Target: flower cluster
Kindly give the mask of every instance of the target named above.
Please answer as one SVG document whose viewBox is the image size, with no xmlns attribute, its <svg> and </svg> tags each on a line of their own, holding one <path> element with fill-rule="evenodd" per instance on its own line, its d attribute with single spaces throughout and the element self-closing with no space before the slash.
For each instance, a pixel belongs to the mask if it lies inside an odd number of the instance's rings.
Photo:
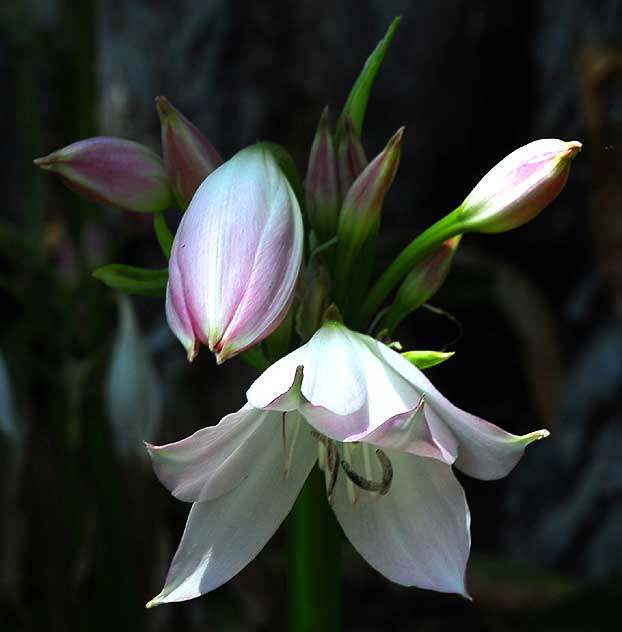
<svg viewBox="0 0 622 632">
<path fill-rule="evenodd" d="M 334 129 L 325 109 L 311 147 L 304 187 L 286 150 L 269 142 L 251 145 L 223 162 L 201 132 L 163 97 L 156 99 L 162 126 L 163 160 L 141 145 L 121 139 L 97 138 L 81 141 L 35 161 L 39 166 L 57 172 L 70 187 L 95 200 L 130 210 L 156 212 L 155 230 L 169 260 L 167 272 L 129 270 L 121 265 L 97 275 L 115 288 L 151 294 L 166 286 L 166 316 L 191 361 L 204 343 L 221 363 L 239 354 L 264 371 L 247 391 L 242 409 L 178 442 L 162 446 L 147 445 L 157 476 L 176 498 L 193 505 L 163 590 L 148 606 L 194 598 L 225 583 L 256 556 L 286 516 L 315 464 L 325 474 L 326 496 L 346 536 L 365 559 L 384 576 L 400 584 L 466 595 L 465 570 L 470 548 L 469 513 L 463 489 L 454 476 L 453 468 L 485 481 L 505 476 L 517 464 L 528 444 L 548 435 L 546 429 L 516 436 L 451 404 L 420 371 L 452 355 L 432 352 L 398 352 L 390 340 L 395 327 L 434 294 L 444 282 L 464 233 L 508 231 L 534 218 L 564 187 L 572 160 L 582 144 L 552 139 L 537 140 L 514 151 L 484 176 L 461 205 L 412 241 L 377 279 L 371 264 L 385 197 L 397 173 L 404 131 L 401 127 L 377 156 L 368 162 L 361 141 L 362 122 L 371 80 L 385 49 L 378 48 L 358 80 Z M 159 212 L 175 204 L 185 211 L 173 239 Z M 397 287 L 392 301 L 384 302 Z"/>
</svg>

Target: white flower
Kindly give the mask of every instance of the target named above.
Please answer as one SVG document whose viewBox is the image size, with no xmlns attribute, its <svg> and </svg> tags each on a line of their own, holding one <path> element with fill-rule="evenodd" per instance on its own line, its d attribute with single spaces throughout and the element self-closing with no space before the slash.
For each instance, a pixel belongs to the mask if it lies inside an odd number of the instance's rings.
<svg viewBox="0 0 622 632">
<path fill-rule="evenodd" d="M 421 372 L 399 354 L 370 337 L 350 331 L 340 323 L 328 322 L 304 345 L 267 369 L 247 391 L 248 403 L 236 413 L 227 416 L 216 426 L 202 429 L 185 440 L 162 447 L 148 446 L 157 475 L 178 499 L 194 503 L 181 542 L 170 569 L 163 591 L 147 605 L 190 599 L 218 587 L 237 573 L 257 555 L 289 512 L 315 461 L 326 472 L 327 496 L 347 537 L 363 557 L 387 578 L 401 584 L 466 595 L 464 576 L 470 547 L 469 512 L 463 490 L 453 474 L 452 464 L 471 476 L 487 480 L 505 476 L 520 459 L 526 445 L 549 434 L 545 430 L 518 437 L 461 410 L 444 398 Z"/>
</svg>

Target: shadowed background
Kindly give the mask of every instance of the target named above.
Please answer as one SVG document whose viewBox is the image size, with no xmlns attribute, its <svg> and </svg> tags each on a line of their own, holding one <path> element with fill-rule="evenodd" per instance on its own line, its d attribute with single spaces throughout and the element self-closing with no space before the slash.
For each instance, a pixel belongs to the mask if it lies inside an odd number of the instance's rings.
<svg viewBox="0 0 622 632">
<path fill-rule="evenodd" d="M 110 261 L 158 268 L 165 265 L 147 217 L 84 203 L 32 164 L 32 159 L 84 137 L 103 134 L 131 138 L 159 151 L 159 126 L 153 97 L 164 94 L 205 133 L 224 158 L 258 139 L 274 140 L 289 148 L 302 174 L 321 109 L 328 103 L 336 117 L 361 66 L 396 14 L 404 17 L 372 91 L 363 136 L 367 157 L 373 157 L 401 124 L 406 126 L 401 165 L 385 206 L 377 266 L 380 270 L 415 234 L 458 205 L 481 176 L 511 150 L 541 136 L 583 141 L 585 150 L 574 160 L 566 190 L 536 221 L 508 234 L 464 238 L 447 282 L 431 302 L 459 319 L 464 335 L 452 320 L 421 309 L 400 325 L 396 336 L 406 348 L 449 348 L 457 352 L 452 360 L 427 372 L 440 390 L 458 405 L 519 434 L 547 426 L 553 436 L 532 447 L 509 478 L 490 484 L 461 477 L 473 512 L 473 553 L 467 580 L 476 602 L 388 584 L 343 541 L 343 629 L 447 631 L 458 623 L 487 632 L 525 630 L 614 630 L 622 587 L 622 410 L 622 1 L 471 1 L 466 0 L 278 2 L 212 0 L 208 2 L 23 0 L 0 9 L 0 79 L 5 97 L 0 119 L 3 205 L 0 226 L 0 353 L 0 625 L 3 630 L 279 630 L 285 622 L 285 558 L 283 529 L 248 568 L 218 591 L 192 602 L 145 611 L 142 605 L 160 589 L 189 507 L 171 498 L 157 481 L 141 451 L 139 437 L 160 443 L 179 439 L 240 407 L 255 371 L 235 358 L 218 369 L 205 348 L 191 367 L 166 325 L 161 298 L 132 297 L 138 321 L 121 317 L 113 293 L 90 276 L 93 268 Z M 135 361 L 147 373 L 117 414 L 109 401 L 109 372 L 121 335 L 134 339 L 142 332 Z"/>
</svg>

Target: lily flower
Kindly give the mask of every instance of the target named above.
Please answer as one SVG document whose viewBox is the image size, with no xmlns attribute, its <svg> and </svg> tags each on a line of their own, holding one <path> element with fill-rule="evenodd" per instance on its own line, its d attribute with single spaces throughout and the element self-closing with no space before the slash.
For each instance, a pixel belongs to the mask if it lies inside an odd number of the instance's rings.
<svg viewBox="0 0 622 632">
<path fill-rule="evenodd" d="M 527 444 L 549 435 L 545 429 L 518 437 L 452 405 L 411 362 L 379 341 L 350 330 L 340 323 L 327 321 L 307 343 L 269 367 L 247 391 L 248 403 L 239 411 L 224 417 L 217 426 L 205 428 L 179 442 L 159 447 L 148 446 L 158 478 L 178 499 L 193 503 L 185 531 L 161 593 L 147 607 L 193 598 L 223 585 L 257 555 L 288 514 L 306 478 L 316 462 L 326 475 L 327 497 L 345 534 L 363 557 L 384 576 L 397 583 L 467 596 L 464 577 L 470 546 L 470 516 L 463 489 L 453 475 L 452 465 L 472 476 L 487 480 L 503 477 L 518 463 Z"/>
<path fill-rule="evenodd" d="M 270 151 L 258 143 L 241 151 L 210 174 L 198 188 L 177 230 L 171 251 L 166 301 L 166 312 L 169 325 L 186 349 L 189 361 L 195 357 L 200 342 L 207 344 L 214 353 L 219 364 L 265 338 L 281 323 L 291 305 L 302 260 L 304 233 L 301 212 L 294 192 Z"/>
</svg>

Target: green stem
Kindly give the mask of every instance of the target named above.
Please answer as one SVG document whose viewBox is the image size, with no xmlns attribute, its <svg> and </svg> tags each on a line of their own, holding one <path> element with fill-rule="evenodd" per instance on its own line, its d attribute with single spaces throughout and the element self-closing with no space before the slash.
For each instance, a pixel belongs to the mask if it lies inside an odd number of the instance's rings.
<svg viewBox="0 0 622 632">
<path fill-rule="evenodd" d="M 288 631 L 293 632 L 338 632 L 340 625 L 339 591 L 340 587 L 339 548 L 339 529 L 334 516 L 326 500 L 324 476 L 318 468 L 314 468 L 304 486 L 288 519 Z"/>
<path fill-rule="evenodd" d="M 446 240 L 462 232 L 464 228 L 457 218 L 460 208 L 459 207 L 428 228 L 410 243 L 398 256 L 385 271 L 371 289 L 362 308 L 360 320 L 357 324 L 359 328 L 365 326 L 390 292 L 397 284 L 412 268 L 416 264 L 429 253 Z"/>
</svg>

